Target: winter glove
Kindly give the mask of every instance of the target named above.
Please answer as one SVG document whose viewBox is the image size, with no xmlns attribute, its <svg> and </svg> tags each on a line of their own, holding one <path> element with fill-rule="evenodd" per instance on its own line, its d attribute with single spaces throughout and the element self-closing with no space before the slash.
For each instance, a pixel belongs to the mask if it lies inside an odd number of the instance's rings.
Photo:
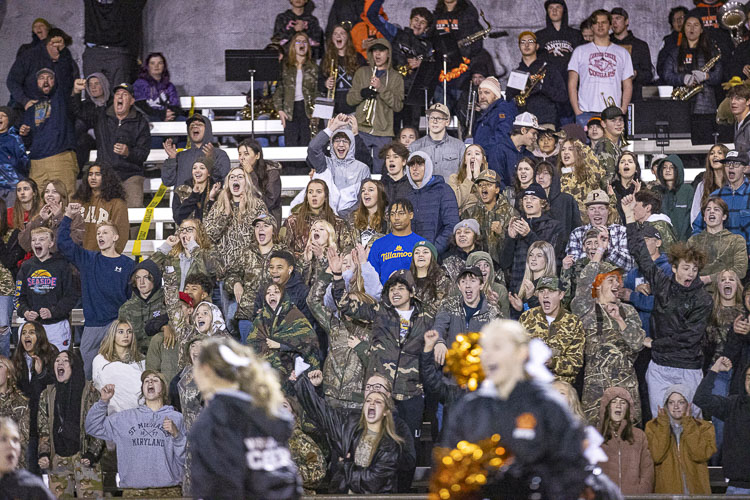
<svg viewBox="0 0 750 500">
<path fill-rule="evenodd" d="M 705 73 L 699 70 L 692 70 L 692 75 L 695 79 L 697 83 L 701 83 L 707 80 L 709 76 Z"/>
<path fill-rule="evenodd" d="M 364 88 L 360 91 L 361 95 L 364 99 L 376 98 L 378 94 L 376 90 L 368 88 Z"/>
<path fill-rule="evenodd" d="M 688 74 L 683 77 L 683 81 L 685 86 L 690 86 L 694 84 L 695 82 L 695 78 L 693 74 Z"/>
</svg>

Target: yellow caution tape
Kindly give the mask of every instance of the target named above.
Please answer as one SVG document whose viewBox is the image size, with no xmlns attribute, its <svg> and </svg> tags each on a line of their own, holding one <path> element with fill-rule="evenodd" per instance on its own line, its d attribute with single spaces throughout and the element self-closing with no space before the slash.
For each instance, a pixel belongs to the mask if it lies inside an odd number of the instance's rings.
<svg viewBox="0 0 750 500">
<path fill-rule="evenodd" d="M 150 224 L 153 218 L 153 212 L 156 207 L 161 201 L 169 188 L 162 183 L 158 189 L 154 197 L 146 208 L 144 217 L 139 227 L 139 230 L 137 238 L 134 243 L 133 247 L 132 254 L 136 259 L 136 261 L 140 262 L 141 250 L 141 241 L 146 239 L 149 231 Z"/>
</svg>

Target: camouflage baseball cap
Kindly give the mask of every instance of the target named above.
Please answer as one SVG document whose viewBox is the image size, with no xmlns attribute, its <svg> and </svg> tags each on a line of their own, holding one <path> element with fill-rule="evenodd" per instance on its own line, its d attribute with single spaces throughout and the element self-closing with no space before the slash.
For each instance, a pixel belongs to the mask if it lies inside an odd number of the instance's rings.
<svg viewBox="0 0 750 500">
<path fill-rule="evenodd" d="M 480 173 L 477 177 L 474 182 L 477 183 L 484 181 L 491 182 L 496 184 L 500 184 L 501 180 L 495 171 L 490 169 L 486 169 Z"/>
<path fill-rule="evenodd" d="M 543 289 L 547 289 L 555 291 L 562 291 L 563 289 L 562 285 L 560 281 L 557 277 L 551 276 L 553 277 L 547 276 L 549 277 L 543 277 L 539 279 L 536 286 L 536 290 L 539 291 Z"/>
</svg>

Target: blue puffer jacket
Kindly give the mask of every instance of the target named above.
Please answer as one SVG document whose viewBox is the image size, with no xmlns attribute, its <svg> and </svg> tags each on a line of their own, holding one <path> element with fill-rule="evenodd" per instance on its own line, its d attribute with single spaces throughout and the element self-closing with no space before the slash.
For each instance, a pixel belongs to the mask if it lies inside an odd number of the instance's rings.
<svg viewBox="0 0 750 500">
<path fill-rule="evenodd" d="M 639 292 L 635 291 L 637 284 L 646 283 L 645 279 L 638 268 L 634 266 L 626 275 L 623 283 L 625 288 L 633 290 L 630 297 L 630 302 L 637 310 L 642 323 L 643 328 L 646 333 L 650 338 L 650 317 L 654 307 L 654 295 L 645 295 Z M 671 266 L 665 253 L 661 253 L 659 257 L 654 262 L 663 272 L 669 276 L 673 275 Z M 637 283 L 637 279 L 641 280 Z"/>
<path fill-rule="evenodd" d="M 448 248 L 453 232 L 453 228 L 459 221 L 458 207 L 455 195 L 451 187 L 445 183 L 443 177 L 433 175 L 433 162 L 425 152 L 418 151 L 411 154 L 409 159 L 415 156 L 421 156 L 425 161 L 425 173 L 421 186 L 417 187 L 411 177 L 410 169 L 407 168 L 407 176 L 412 188 L 409 198 L 414 208 L 414 217 L 412 221 L 412 231 L 420 235 L 434 244 L 439 254 L 444 253 Z"/>
<path fill-rule="evenodd" d="M 23 178 L 28 176 L 29 168 L 29 162 L 23 142 L 21 138 L 14 127 L 10 127 L 6 132 L 0 134 L 0 188 L 7 189 L 14 189 L 17 183 Z"/>
<path fill-rule="evenodd" d="M 518 112 L 516 104 L 512 101 L 507 101 L 503 99 L 498 99 L 490 105 L 486 111 L 478 118 L 474 135 L 474 143 L 482 146 L 485 151 L 488 160 L 489 166 L 500 173 L 497 166 L 498 164 L 495 154 L 497 148 L 503 139 L 507 140 L 509 138 L 513 122 Z"/>
</svg>

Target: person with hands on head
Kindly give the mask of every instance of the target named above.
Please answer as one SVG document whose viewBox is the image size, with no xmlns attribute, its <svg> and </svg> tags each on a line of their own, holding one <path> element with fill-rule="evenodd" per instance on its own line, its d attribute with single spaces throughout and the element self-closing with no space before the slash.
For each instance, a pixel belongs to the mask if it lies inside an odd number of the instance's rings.
<svg viewBox="0 0 750 500">
<path fill-rule="evenodd" d="M 663 494 L 707 495 L 711 493 L 708 465 L 708 461 L 716 451 L 716 444 L 714 427 L 711 423 L 692 416 L 691 391 L 679 384 L 667 388 L 664 394 L 664 406 L 658 408 L 657 417 L 646 423 L 645 429 L 651 454 L 654 460 L 655 470 L 655 482 L 654 493 Z"/>
<path fill-rule="evenodd" d="M 204 157 L 213 161 L 213 168 L 211 174 L 213 181 L 221 183 L 229 172 L 231 166 L 229 157 L 224 150 L 213 144 L 214 138 L 211 121 L 199 113 L 195 113 L 186 120 L 187 133 L 190 147 L 178 153 L 177 147 L 172 138 L 166 139 L 162 145 L 168 156 L 162 167 L 162 182 L 167 186 L 181 186 L 190 180 L 193 166 L 200 157 Z"/>
<path fill-rule="evenodd" d="M 103 441 L 86 434 L 84 425 L 86 416 L 93 405 L 99 398 L 99 393 L 90 381 L 85 380 L 82 358 L 72 349 L 58 354 L 54 363 L 54 382 L 47 386 L 40 398 L 39 415 L 39 467 L 48 471 L 50 488 L 57 497 L 73 497 L 76 491 L 79 497 L 103 496 L 102 470 L 99 462 L 104 446 Z"/>
<path fill-rule="evenodd" d="M 650 319 L 652 339 L 648 337 L 644 345 L 651 348 L 651 359 L 646 374 L 652 416 L 655 418 L 661 395 L 668 385 L 680 382 L 692 391 L 696 388 L 702 377 L 703 355 L 702 344 L 712 307 L 712 300 L 698 276 L 706 261 L 706 254 L 681 242 L 673 245 L 667 253 L 674 276 L 668 276 L 652 260 L 643 238 L 643 233 L 636 224 L 633 210 L 635 204 L 633 200 L 622 206 L 626 216 L 628 246 L 646 280 L 650 285 L 654 299 L 654 308 Z"/>
<path fill-rule="evenodd" d="M 108 415 L 108 406 L 116 392 L 114 384 L 105 385 L 100 390 L 100 400 L 92 406 L 85 418 L 85 431 L 93 437 L 114 442 L 117 447 L 117 461 L 120 484 L 125 496 L 182 497 L 181 484 L 184 471 L 186 439 L 186 433 L 182 415 L 168 404 L 168 387 L 163 375 L 158 372 L 148 370 L 141 374 L 141 396 L 144 403 L 134 408 Z"/>
<path fill-rule="evenodd" d="M 366 393 L 362 412 L 358 414 L 332 408 L 315 392 L 315 386 L 322 383 L 322 373 L 318 370 L 309 372 L 308 376 L 299 377 L 295 385 L 295 391 L 303 408 L 313 421 L 325 434 L 337 460 L 332 461 L 330 489 L 334 493 L 386 494 L 395 492 L 399 458 L 404 440 L 397 434 L 393 418 L 394 404 L 392 400 L 386 393 L 373 390 Z"/>
<path fill-rule="evenodd" d="M 607 387 L 616 386 L 627 389 L 634 403 L 631 413 L 636 423 L 640 421 L 641 416 L 637 377 L 633 365 L 639 351 L 643 348 L 645 335 L 637 311 L 631 305 L 622 303 L 618 297 L 619 290 L 622 286 L 622 270 L 603 259 L 609 240 L 608 231 L 599 231 L 596 238 L 597 248 L 578 278 L 575 296 L 571 304 L 571 311 L 580 318 L 586 335 L 584 346 L 584 381 L 582 399 L 583 411 L 591 425 L 598 426 L 598 413 L 602 396 Z"/>
<path fill-rule="evenodd" d="M 746 423 L 750 417 L 750 366 L 734 367 L 739 374 L 742 386 L 739 392 L 728 396 L 724 396 L 713 394 L 713 390 L 718 374 L 732 370 L 733 364 L 728 357 L 721 356 L 716 361 L 701 382 L 696 391 L 692 402 L 704 411 L 724 421 L 724 439 L 722 453 L 722 461 L 724 476 L 728 481 L 727 495 L 745 495 L 750 494 L 750 485 L 747 480 L 750 475 L 750 460 L 748 460 L 748 442 L 750 442 L 750 428 Z"/>
</svg>

